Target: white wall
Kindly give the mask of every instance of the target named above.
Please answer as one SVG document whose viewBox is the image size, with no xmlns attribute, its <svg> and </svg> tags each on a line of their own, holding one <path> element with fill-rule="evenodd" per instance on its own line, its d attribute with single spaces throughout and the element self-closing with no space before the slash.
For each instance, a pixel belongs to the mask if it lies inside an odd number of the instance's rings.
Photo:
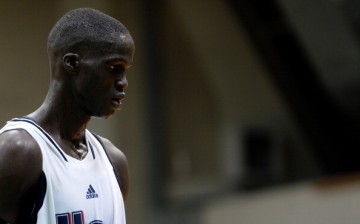
<svg viewBox="0 0 360 224">
<path fill-rule="evenodd" d="M 218 200 L 214 200 L 204 209 L 202 218 L 204 224 L 217 224 L 221 223 L 234 224 L 336 224 L 358 224 L 360 217 L 359 209 L 360 195 L 360 180 L 358 176 L 350 182 L 334 182 L 330 181 L 326 184 L 319 185 L 312 182 L 305 182 L 247 193 L 241 194 L 232 194 Z"/>
</svg>

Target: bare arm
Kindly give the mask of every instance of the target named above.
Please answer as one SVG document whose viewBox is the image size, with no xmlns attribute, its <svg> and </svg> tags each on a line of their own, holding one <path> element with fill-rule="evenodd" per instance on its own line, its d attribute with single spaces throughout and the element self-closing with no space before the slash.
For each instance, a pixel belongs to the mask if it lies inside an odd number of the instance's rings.
<svg viewBox="0 0 360 224">
<path fill-rule="evenodd" d="M 120 180 L 120 188 L 122 192 L 124 200 L 127 198 L 129 189 L 129 181 L 128 164 L 127 159 L 124 153 L 119 149 L 115 146 L 108 140 L 106 138 L 100 137 L 104 145 L 105 149 L 111 160 L 114 169 L 116 170 Z"/>
<path fill-rule="evenodd" d="M 36 184 L 42 171 L 42 159 L 41 152 L 38 145 L 32 137 L 25 130 L 14 130 L 5 132 L 0 135 L 0 217 L 10 223 L 18 223 L 24 218 L 23 210 L 27 202 L 29 195 L 32 194 L 31 190 Z"/>
</svg>

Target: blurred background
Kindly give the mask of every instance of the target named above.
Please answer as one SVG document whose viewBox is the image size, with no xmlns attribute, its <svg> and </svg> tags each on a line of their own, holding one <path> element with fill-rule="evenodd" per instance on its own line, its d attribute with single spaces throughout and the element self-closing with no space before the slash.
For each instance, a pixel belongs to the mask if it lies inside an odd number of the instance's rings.
<svg viewBox="0 0 360 224">
<path fill-rule="evenodd" d="M 129 85 L 124 110 L 107 120 L 93 119 L 89 128 L 111 140 L 125 152 L 130 163 L 131 185 L 130 195 L 126 203 L 128 224 L 163 224 L 274 223 L 278 224 L 293 223 L 358 223 L 360 215 L 357 209 L 360 202 L 360 116 L 360 3 L 355 0 L 220 0 L 205 1 L 157 0 L 150 1 L 92 0 L 64 1 L 46 0 L 40 1 L 0 1 L 0 121 L 3 125 L 7 120 L 30 113 L 42 103 L 48 88 L 49 70 L 46 48 L 47 35 L 54 24 L 68 10 L 79 7 L 93 7 L 122 21 L 131 32 L 137 47 L 133 68 L 128 72 Z"/>
</svg>

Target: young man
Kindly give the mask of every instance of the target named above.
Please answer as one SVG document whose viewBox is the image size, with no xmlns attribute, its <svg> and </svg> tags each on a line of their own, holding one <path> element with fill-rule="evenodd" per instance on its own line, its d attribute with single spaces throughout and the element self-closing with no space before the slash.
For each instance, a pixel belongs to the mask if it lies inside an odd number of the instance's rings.
<svg viewBox="0 0 360 224">
<path fill-rule="evenodd" d="M 51 72 L 51 80 L 48 93 L 42 105 L 34 112 L 26 116 L 9 121 L 0 131 L 0 223 L 23 224 L 31 223 L 46 224 L 125 224 L 124 200 L 128 192 L 128 173 L 127 160 L 123 153 L 109 141 L 90 132 L 86 128 L 92 116 L 107 118 L 122 108 L 122 101 L 126 95 L 124 91 L 128 84 L 125 73 L 132 63 L 134 52 L 134 42 L 126 27 L 117 20 L 94 9 L 82 8 L 70 11 L 59 20 L 50 32 L 48 39 L 48 50 Z"/>
</svg>

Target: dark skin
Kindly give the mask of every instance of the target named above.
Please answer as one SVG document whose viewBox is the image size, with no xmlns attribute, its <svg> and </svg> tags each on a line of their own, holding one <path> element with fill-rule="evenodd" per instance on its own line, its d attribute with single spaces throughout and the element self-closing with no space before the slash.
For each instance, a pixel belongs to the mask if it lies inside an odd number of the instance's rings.
<svg viewBox="0 0 360 224">
<path fill-rule="evenodd" d="M 111 48 L 87 50 L 87 52 L 64 52 L 59 56 L 49 53 L 52 76 L 48 93 L 42 105 L 35 111 L 27 116 L 33 120 L 52 136 L 66 154 L 76 159 L 80 159 L 73 149 L 73 147 L 85 142 L 85 129 L 92 116 L 107 118 L 122 108 L 121 102 L 125 96 L 124 90 L 128 85 L 125 73 L 131 66 L 135 49 L 131 35 L 126 35 L 120 35 L 112 41 Z M 29 200 L 28 195 L 33 195 L 35 186 L 42 171 L 42 155 L 38 144 L 25 130 L 11 130 L 0 135 L 0 217 L 11 223 L 22 223 L 22 206 Z M 107 152 L 111 158 L 114 167 L 120 176 L 121 188 L 124 199 L 127 198 L 129 186 L 128 166 L 126 157 L 120 150 L 107 139 L 102 138 Z"/>
</svg>

